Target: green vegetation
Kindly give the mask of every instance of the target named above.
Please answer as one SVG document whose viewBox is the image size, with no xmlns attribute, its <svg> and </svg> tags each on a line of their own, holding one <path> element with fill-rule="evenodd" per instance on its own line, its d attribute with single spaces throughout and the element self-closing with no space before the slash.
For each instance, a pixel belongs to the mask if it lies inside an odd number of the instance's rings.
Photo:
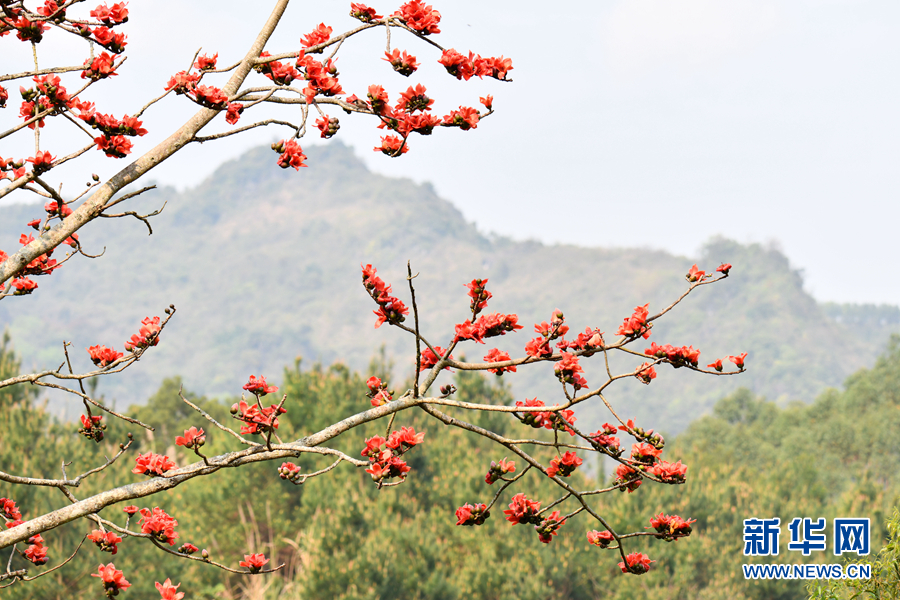
<svg viewBox="0 0 900 600">
<path fill-rule="evenodd" d="M 688 483 L 680 487 L 645 484 L 634 493 L 602 495 L 600 510 L 620 530 L 642 530 L 659 511 L 697 519 L 692 536 L 672 543 L 650 540 L 631 544 L 629 550 L 646 552 L 656 562 L 650 573 L 639 577 L 619 573 L 616 555 L 587 545 L 584 533 L 594 526 L 581 515 L 565 525 L 549 545 L 541 544 L 530 527 L 508 525 L 501 512 L 513 492 L 507 491 L 480 528 L 456 527 L 453 513 L 463 502 L 488 502 L 495 489 L 482 482 L 489 463 L 505 454 L 481 439 L 427 420 L 417 410 L 399 415 L 395 424 L 427 431 L 425 443 L 408 454 L 413 471 L 404 485 L 377 490 L 366 473 L 344 465 L 299 487 L 278 479 L 274 463 L 223 471 L 153 498 L 149 506 L 164 506 L 179 522 L 180 540 L 208 549 L 214 559 L 233 565 L 249 552 L 263 552 L 287 567 L 277 575 L 243 578 L 163 554 L 148 544 L 126 539 L 112 558 L 89 543 L 69 566 L 29 585 L 19 584 L 3 592 L 10 598 L 94 598 L 99 587 L 88 574 L 111 559 L 135 584 L 124 596 L 133 600 L 158 598 L 152 582 L 170 577 L 192 598 L 390 598 L 616 599 L 787 600 L 807 597 L 801 581 L 745 581 L 740 566 L 744 562 L 774 563 L 774 557 L 748 559 L 742 555 L 742 520 L 751 517 L 780 517 L 784 524 L 797 517 L 871 517 L 873 549 L 889 543 L 873 561 L 877 578 L 868 583 L 814 587 L 816 600 L 842 600 L 881 582 L 882 598 L 897 584 L 897 515 L 888 521 L 900 498 L 900 339 L 871 368 L 852 375 L 842 391 L 828 390 L 810 405 L 796 403 L 783 409 L 742 389 L 719 401 L 710 415 L 695 422 L 666 448 L 667 458 L 688 463 Z M 127 429 L 134 432 L 139 451 L 165 452 L 181 466 L 194 458 L 174 445 L 174 437 L 190 426 L 206 425 L 177 398 L 182 382 L 170 378 L 134 415 L 158 426 L 152 435 L 113 422 L 99 447 L 75 434 L 73 425 L 58 425 L 28 398 L 0 394 L 0 463 L 6 471 L 43 477 L 58 477 L 60 457 L 70 462 L 68 473 L 80 473 L 115 452 Z M 284 373 L 283 388 L 290 399 L 278 433 L 291 440 L 368 406 L 363 377 L 340 364 L 303 370 L 299 361 Z M 458 398 L 504 404 L 512 400 L 508 390 L 478 375 L 457 374 Z M 13 496 L 28 517 L 58 507 L 61 497 L 51 489 L 0 486 L 0 496 Z M 52 566 L 69 554 L 92 526 L 83 520 L 46 533 Z M 134 480 L 132 454 L 73 492 L 80 498 L 103 488 Z M 337 448 L 358 455 L 365 437 L 384 433 L 387 423 L 378 422 L 338 438 Z M 556 496 L 553 486 L 530 474 L 517 489 L 546 503 Z M 781 562 L 835 562 L 831 547 L 806 559 L 786 549 L 787 528 L 783 528 Z M 190 394 L 192 401 L 226 422 L 231 400 L 216 401 Z M 216 453 L 235 448 L 232 438 L 209 430 L 205 452 Z M 483 423 L 504 432 L 520 426 L 514 419 L 486 414 Z M 0 349 L 0 367 L 6 375 L 16 372 L 16 361 L 7 342 Z M 329 462 L 316 456 L 300 460 L 304 473 L 326 466 Z M 371 364 L 367 373 L 384 374 L 392 370 L 383 357 Z M 585 466 L 572 477 L 577 486 L 594 485 Z M 122 522 L 121 506 L 106 508 L 104 516 Z"/>
</svg>

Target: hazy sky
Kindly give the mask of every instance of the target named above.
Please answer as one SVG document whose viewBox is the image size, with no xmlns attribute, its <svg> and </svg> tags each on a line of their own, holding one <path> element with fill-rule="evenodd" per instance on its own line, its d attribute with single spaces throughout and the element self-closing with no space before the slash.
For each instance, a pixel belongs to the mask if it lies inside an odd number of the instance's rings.
<svg viewBox="0 0 900 600">
<path fill-rule="evenodd" d="M 439 52 L 396 31 L 392 45 L 415 54 L 423 65 L 407 82 L 380 60 L 385 38 L 380 30 L 345 43 L 338 64 L 344 89 L 362 96 L 369 83 L 383 83 L 393 97 L 411 83 L 423 82 L 437 101 L 439 115 L 492 92 L 497 113 L 473 131 L 439 130 L 431 137 L 412 136 L 408 155 L 396 160 L 371 152 L 381 133 L 370 119 L 342 116 L 341 139 L 354 146 L 374 171 L 430 182 L 483 230 L 521 238 L 595 246 L 646 246 L 690 255 L 713 235 L 778 244 L 804 273 L 808 289 L 820 300 L 900 303 L 900 283 L 894 263 L 898 241 L 900 174 L 900 3 L 888 1 L 651 0 L 556 3 L 436 0 L 443 17 L 438 42 L 458 50 L 513 57 L 512 84 L 490 80 L 457 82 L 436 63 Z M 238 60 L 266 18 L 247 9 L 265 2 L 131 0 L 127 60 L 122 75 L 89 96 L 102 112 L 133 113 L 148 97 L 161 91 L 169 75 L 186 67 L 197 48 L 219 53 L 222 63 Z M 182 187 L 196 185 L 222 161 L 240 154 L 246 147 L 284 137 L 284 130 L 268 130 L 191 148 L 153 172 L 154 179 Z M 341 32 L 357 23 L 347 16 L 349 2 L 294 2 L 270 47 L 273 52 L 297 49 L 300 36 L 322 21 Z M 148 150 L 190 114 L 194 106 L 172 97 L 146 116 L 147 135 L 135 149 Z M 30 60 L 30 47 L 6 39 L 3 46 Z M 18 94 L 11 94 L 11 105 L 0 116 L 4 125 L 17 114 Z M 102 159 L 96 169 L 106 176 L 125 163 Z M 44 147 L 54 150 L 62 138 L 48 130 Z M 13 52 L 0 59 L 4 73 L 15 69 Z M 53 64 L 49 43 L 40 56 L 44 65 Z M 399 4 L 372 3 L 383 14 Z M 10 155 L 10 140 L 3 140 L 0 155 Z M 315 177 L 314 163 L 297 178 Z"/>
</svg>

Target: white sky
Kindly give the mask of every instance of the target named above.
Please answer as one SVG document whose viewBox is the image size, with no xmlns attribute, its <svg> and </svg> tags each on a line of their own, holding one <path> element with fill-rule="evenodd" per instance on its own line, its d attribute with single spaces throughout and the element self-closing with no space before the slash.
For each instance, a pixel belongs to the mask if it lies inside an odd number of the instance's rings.
<svg viewBox="0 0 900 600">
<path fill-rule="evenodd" d="M 362 96 L 369 83 L 383 83 L 393 97 L 411 83 L 423 82 L 437 101 L 439 115 L 461 104 L 477 106 L 477 96 L 493 92 L 497 113 L 473 131 L 439 130 L 429 138 L 413 136 L 408 155 L 396 160 L 371 152 L 381 133 L 370 119 L 346 117 L 338 137 L 353 145 L 374 171 L 430 182 L 483 230 L 516 237 L 594 246 L 646 246 L 689 255 L 718 233 L 742 241 L 777 242 L 796 267 L 804 270 L 808 289 L 820 300 L 900 303 L 900 283 L 894 263 L 898 234 L 900 182 L 900 3 L 888 1 L 650 0 L 557 3 L 436 0 L 443 17 L 438 43 L 458 50 L 513 57 L 512 84 L 489 81 L 456 82 L 436 63 L 438 52 L 395 31 L 392 45 L 415 54 L 424 65 L 407 82 L 379 59 L 384 48 L 384 33 L 374 32 L 345 44 L 338 64 L 344 89 Z M 127 60 L 122 75 L 89 96 L 102 112 L 133 113 L 148 97 L 161 91 L 169 75 L 186 67 L 197 48 L 220 53 L 221 64 L 239 59 L 267 16 L 250 12 L 249 3 L 230 0 L 131 0 Z M 269 130 L 190 148 L 152 173 L 158 181 L 183 187 L 196 185 L 226 159 L 239 155 L 246 147 L 284 137 L 284 131 Z M 294 2 L 270 48 L 274 51 L 296 50 L 301 36 L 322 20 L 341 32 L 357 23 L 347 16 L 349 2 Z M 192 112 L 184 99 L 170 99 L 146 117 L 147 135 L 135 151 L 148 149 Z M 30 60 L 30 47 L 4 37 L 3 72 L 17 70 L 14 59 Z M 18 93 L 11 93 L 10 106 L 0 116 L 5 125 L 18 113 Z M 101 159 L 96 169 L 106 176 L 125 163 Z M 47 129 L 44 147 L 55 151 L 62 138 Z M 51 46 L 42 44 L 42 65 L 52 64 Z M 377 1 L 372 3 L 383 15 L 399 6 Z M 0 156 L 16 153 L 6 139 L 0 143 Z"/>
</svg>

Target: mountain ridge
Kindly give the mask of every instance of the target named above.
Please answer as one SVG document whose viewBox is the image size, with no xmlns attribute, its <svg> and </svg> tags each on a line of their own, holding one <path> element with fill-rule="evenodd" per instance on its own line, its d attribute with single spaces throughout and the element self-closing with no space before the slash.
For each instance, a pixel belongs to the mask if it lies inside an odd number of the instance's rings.
<svg viewBox="0 0 900 600">
<path fill-rule="evenodd" d="M 101 343 L 119 349 L 141 320 L 173 303 L 180 309 L 157 347 L 129 371 L 100 383 L 100 391 L 126 405 L 147 399 L 165 377 L 182 374 L 189 388 L 210 395 L 236 394 L 250 373 L 273 379 L 299 355 L 326 363 L 342 361 L 361 371 L 382 343 L 399 362 L 398 376 L 411 374 L 412 338 L 390 327 L 374 328 L 373 304 L 360 286 L 359 264 L 373 263 L 407 305 L 406 262 L 411 261 L 424 334 L 432 343 L 445 346 L 455 324 L 466 318 L 468 303 L 463 284 L 475 277 L 487 277 L 494 296 L 487 311 L 516 312 L 526 329 L 499 339 L 495 345 L 518 355 L 532 334 L 530 324 L 548 319 L 552 309 L 563 309 L 574 332 L 597 326 L 611 339 L 618 324 L 637 306 L 650 302 L 651 313 L 672 301 L 687 288 L 683 276 L 694 261 L 708 271 L 724 261 L 735 265 L 731 278 L 700 290 L 655 325 L 651 342 L 694 345 L 703 351 L 701 363 L 747 350 L 749 372 L 739 377 L 705 378 L 664 368 L 650 387 L 631 380 L 613 388 L 610 400 L 629 416 L 658 419 L 652 426 L 674 434 L 740 385 L 781 402 L 813 399 L 824 387 L 839 386 L 850 372 L 871 364 L 886 345 L 889 332 L 900 329 L 900 308 L 884 307 L 878 332 L 866 331 L 864 309 L 817 303 L 803 288 L 802 277 L 776 249 L 718 239 L 707 242 L 697 260 L 649 249 L 606 249 L 523 241 L 482 233 L 429 185 L 372 174 L 347 146 L 335 143 L 308 149 L 310 167 L 297 173 L 273 167 L 269 148 L 258 147 L 221 166 L 204 184 L 182 192 L 163 187 L 131 201 L 129 210 L 148 212 L 167 202 L 164 212 L 152 220 L 154 235 L 135 219 L 89 224 L 79 234 L 88 253 L 107 247 L 106 255 L 99 260 L 74 259 L 52 276 L 39 278 L 34 297 L 0 301 L 0 328 L 8 326 L 25 366 L 58 366 L 63 339 L 73 342 L 77 368 L 88 369 L 89 361 L 80 348 Z M 560 394 L 550 366 L 542 365 L 512 378 L 514 393 L 554 401 Z M 28 220 L 40 214 L 38 205 L 0 206 L 0 247 L 9 251 Z M 604 370 L 597 359 L 583 362 L 589 384 L 599 384 Z M 467 343 L 457 353 L 478 359 L 491 347 Z M 565 227 L 565 218 L 550 209 L 547 226 Z M 609 418 L 587 409 L 583 417 L 589 422 Z M 632 360 L 615 364 L 633 370 Z"/>
</svg>

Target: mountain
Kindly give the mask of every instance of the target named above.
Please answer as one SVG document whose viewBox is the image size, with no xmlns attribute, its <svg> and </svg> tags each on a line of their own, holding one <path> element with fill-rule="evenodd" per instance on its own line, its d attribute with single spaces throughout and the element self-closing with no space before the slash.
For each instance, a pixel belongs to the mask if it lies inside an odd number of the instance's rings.
<svg viewBox="0 0 900 600">
<path fill-rule="evenodd" d="M 203 184 L 182 194 L 165 187 L 138 197 L 128 209 L 149 212 L 165 204 L 165 211 L 152 219 L 153 235 L 135 218 L 99 219 L 79 231 L 86 252 L 106 254 L 94 260 L 77 257 L 51 276 L 37 279 L 40 287 L 31 298 L 8 298 L 0 303 L 0 329 L 8 328 L 25 367 L 55 367 L 63 362 L 62 341 L 70 341 L 77 370 L 91 367 L 85 348 L 100 343 L 120 350 L 145 316 L 160 315 L 171 302 L 179 309 L 157 346 L 136 367 L 100 382 L 98 390 L 121 407 L 145 401 L 167 376 L 181 375 L 189 389 L 209 395 L 236 395 L 251 373 L 278 382 L 283 368 L 299 358 L 326 363 L 341 361 L 360 371 L 383 344 L 397 365 L 397 382 L 411 373 L 415 347 L 410 336 L 390 326 L 374 329 L 374 304 L 361 287 L 360 264 L 373 263 L 403 301 L 407 301 L 406 262 L 411 261 L 423 332 L 432 343 L 445 346 L 456 324 L 467 317 L 469 299 L 463 285 L 475 277 L 488 278 L 493 297 L 487 310 L 518 314 L 526 329 L 499 339 L 499 348 L 521 355 L 534 323 L 549 319 L 552 309 L 561 308 L 574 332 L 597 326 L 610 338 L 636 305 L 650 304 L 651 313 L 667 305 L 688 287 L 683 276 L 694 262 L 709 270 L 726 261 L 734 265 L 731 278 L 699 289 L 654 326 L 651 341 L 701 348 L 701 363 L 746 351 L 748 371 L 737 377 L 711 377 L 663 366 L 650 387 L 630 378 L 614 385 L 605 395 L 624 418 L 633 417 L 666 433 L 676 433 L 709 409 L 715 401 L 742 386 L 778 402 L 809 400 L 873 360 L 886 346 L 889 333 L 900 329 L 897 307 L 822 306 L 803 290 L 802 277 L 776 249 L 718 239 L 708 241 L 699 257 L 683 257 L 648 249 L 607 249 L 585 246 L 602 243 L 604 228 L 639 225 L 598 223 L 596 239 L 551 246 L 483 234 L 428 185 L 372 174 L 348 147 L 335 143 L 308 149 L 310 167 L 297 173 L 276 168 L 269 148 L 256 148 L 222 166 Z M 562 396 L 549 364 L 508 377 L 516 398 L 534 397 L 553 403 Z M 0 206 L 0 247 L 9 252 L 29 221 L 42 213 L 38 205 Z M 602 355 L 582 362 L 590 385 L 603 382 Z M 569 216 L 548 203 L 547 226 L 565 228 Z M 596 407 L 579 411 L 579 418 L 595 426 L 610 418 Z M 51 407 L 72 419 L 80 409 L 75 402 L 54 398 Z M 479 360 L 490 347 L 468 342 L 455 353 Z M 633 370 L 637 358 L 612 365 Z M 360 409 L 368 404 L 360 389 Z"/>
</svg>

